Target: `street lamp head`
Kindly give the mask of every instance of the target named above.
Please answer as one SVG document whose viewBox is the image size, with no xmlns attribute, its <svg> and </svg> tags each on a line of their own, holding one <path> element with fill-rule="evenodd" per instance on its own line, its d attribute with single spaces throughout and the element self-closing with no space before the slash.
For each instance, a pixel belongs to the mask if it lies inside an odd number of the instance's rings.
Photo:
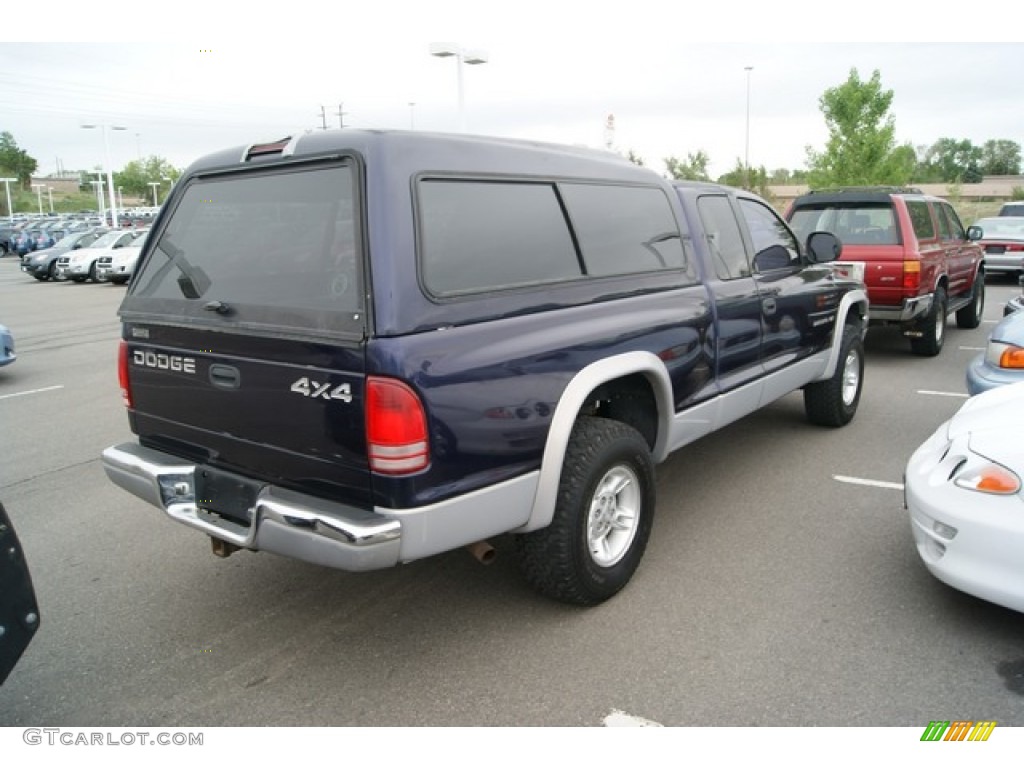
<svg viewBox="0 0 1024 768">
<path fill-rule="evenodd" d="M 429 53 L 434 56 L 441 57 L 445 57 L 458 55 L 460 51 L 459 47 L 456 43 L 442 42 L 440 43 L 431 43 L 429 46 Z"/>
<path fill-rule="evenodd" d="M 471 51 L 467 51 L 463 57 L 463 61 L 467 64 L 484 64 L 488 62 L 488 55 L 486 52 L 479 50 L 475 50 Z"/>
</svg>

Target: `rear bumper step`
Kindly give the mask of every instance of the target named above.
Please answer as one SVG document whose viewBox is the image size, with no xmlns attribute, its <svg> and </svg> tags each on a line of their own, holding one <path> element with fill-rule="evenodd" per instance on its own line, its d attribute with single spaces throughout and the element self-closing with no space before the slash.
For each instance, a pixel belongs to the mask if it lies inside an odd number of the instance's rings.
<svg viewBox="0 0 1024 768">
<path fill-rule="evenodd" d="M 199 507 L 195 502 L 195 465 L 168 454 L 132 443 L 126 443 L 104 449 L 102 456 L 104 470 L 112 482 L 163 511 L 174 520 L 241 548 L 266 551 L 316 564 L 349 571 L 364 571 L 390 567 L 398 564 L 401 545 L 401 522 L 374 513 L 269 485 L 261 489 L 251 510 L 251 526 L 242 525 Z"/>
</svg>

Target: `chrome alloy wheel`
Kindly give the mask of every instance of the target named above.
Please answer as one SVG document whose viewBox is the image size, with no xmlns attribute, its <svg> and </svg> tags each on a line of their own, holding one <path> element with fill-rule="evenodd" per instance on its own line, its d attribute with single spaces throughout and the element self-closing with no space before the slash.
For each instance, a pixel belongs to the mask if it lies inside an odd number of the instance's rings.
<svg viewBox="0 0 1024 768">
<path fill-rule="evenodd" d="M 855 349 L 849 350 L 844 363 L 842 378 L 842 399 L 844 404 L 848 407 L 853 404 L 857 397 L 860 385 L 861 369 L 859 353 Z"/>
<path fill-rule="evenodd" d="M 591 502 L 587 520 L 587 544 L 596 565 L 603 567 L 610 567 L 616 564 L 628 551 L 637 531 L 642 503 L 640 484 L 634 471 L 626 465 L 611 467 L 598 484 Z"/>
</svg>

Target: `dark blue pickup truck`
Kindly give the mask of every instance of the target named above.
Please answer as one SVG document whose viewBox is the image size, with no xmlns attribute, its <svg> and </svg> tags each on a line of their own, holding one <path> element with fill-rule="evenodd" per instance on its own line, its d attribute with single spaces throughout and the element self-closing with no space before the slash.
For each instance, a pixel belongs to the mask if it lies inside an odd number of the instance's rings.
<svg viewBox="0 0 1024 768">
<path fill-rule="evenodd" d="M 754 195 L 714 185 L 670 182 L 611 153 L 505 139 L 420 133 L 347 130 L 315 133 L 221 152 L 195 162 L 180 180 L 153 226 L 123 304 L 119 378 L 134 440 L 103 451 L 104 468 L 113 482 L 212 538 L 215 554 L 260 549 L 347 571 L 385 568 L 467 545 L 486 558 L 488 538 L 510 533 L 527 580 L 550 597 L 583 605 L 604 601 L 623 587 L 637 568 L 651 530 L 655 504 L 654 467 L 672 452 L 786 394 L 802 388 L 810 421 L 839 427 L 853 418 L 861 393 L 867 300 L 863 284 L 833 264 L 842 247 L 834 235 L 818 231 L 801 244 L 772 208 Z"/>
</svg>

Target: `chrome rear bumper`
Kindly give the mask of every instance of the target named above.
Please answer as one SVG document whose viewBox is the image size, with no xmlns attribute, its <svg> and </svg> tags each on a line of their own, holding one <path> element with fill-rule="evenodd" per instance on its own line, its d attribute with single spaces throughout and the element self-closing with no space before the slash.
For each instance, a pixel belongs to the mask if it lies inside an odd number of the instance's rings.
<svg viewBox="0 0 1024 768">
<path fill-rule="evenodd" d="M 165 512 L 172 519 L 241 548 L 266 551 L 320 565 L 351 571 L 364 571 L 390 567 L 398 564 L 401 542 L 401 522 L 374 513 L 270 485 L 261 488 L 251 511 L 251 526 L 238 523 L 197 506 L 195 502 L 195 465 L 168 454 L 130 442 L 105 449 L 102 454 L 103 467 L 110 480 L 122 488 Z"/>
</svg>

